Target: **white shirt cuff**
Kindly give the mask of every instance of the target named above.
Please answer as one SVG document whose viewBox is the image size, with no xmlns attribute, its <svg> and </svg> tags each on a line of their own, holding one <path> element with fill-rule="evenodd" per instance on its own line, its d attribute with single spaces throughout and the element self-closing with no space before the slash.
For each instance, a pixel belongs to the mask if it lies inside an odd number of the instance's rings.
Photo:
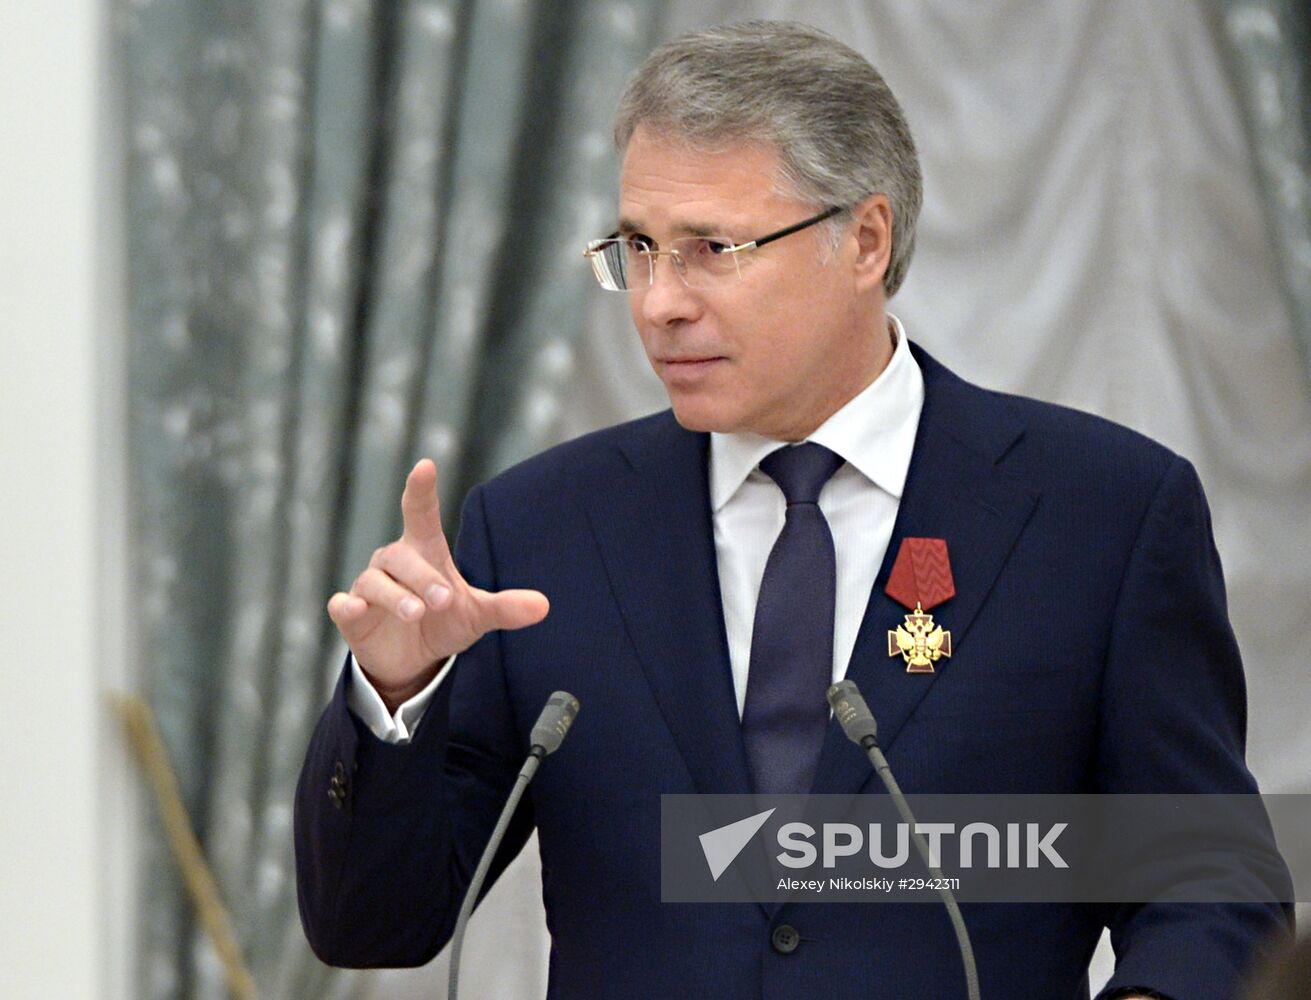
<svg viewBox="0 0 1311 1000">
<path fill-rule="evenodd" d="M 387 743 L 404 744 L 410 741 L 440 683 L 444 680 L 456 660 L 456 656 L 451 656 L 425 688 L 399 706 L 394 714 L 389 714 L 381 697 L 369 681 L 352 654 L 348 654 L 352 679 L 347 694 L 348 707 L 373 733 L 377 738 Z"/>
</svg>

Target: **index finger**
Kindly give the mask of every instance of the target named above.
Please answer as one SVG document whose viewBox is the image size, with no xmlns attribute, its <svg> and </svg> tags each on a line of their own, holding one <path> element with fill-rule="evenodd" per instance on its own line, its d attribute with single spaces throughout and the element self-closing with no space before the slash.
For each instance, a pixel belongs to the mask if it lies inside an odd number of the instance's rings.
<svg viewBox="0 0 1311 1000">
<path fill-rule="evenodd" d="M 437 469 L 432 460 L 425 458 L 419 461 L 409 473 L 401 500 L 403 519 L 403 539 L 427 551 L 436 542 L 445 542 L 436 490 Z"/>
</svg>

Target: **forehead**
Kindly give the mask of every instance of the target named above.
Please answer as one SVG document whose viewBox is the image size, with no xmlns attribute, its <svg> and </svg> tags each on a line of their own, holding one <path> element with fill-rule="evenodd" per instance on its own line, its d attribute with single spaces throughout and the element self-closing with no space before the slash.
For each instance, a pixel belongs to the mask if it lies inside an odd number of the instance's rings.
<svg viewBox="0 0 1311 1000">
<path fill-rule="evenodd" d="M 697 233 L 733 224 L 746 224 L 781 211 L 786 213 L 794 203 L 778 194 L 779 158 L 773 147 L 762 142 L 726 142 L 713 148 L 700 147 L 638 127 L 625 150 L 621 174 L 619 216 L 624 225 L 645 229 L 661 228 Z"/>
</svg>

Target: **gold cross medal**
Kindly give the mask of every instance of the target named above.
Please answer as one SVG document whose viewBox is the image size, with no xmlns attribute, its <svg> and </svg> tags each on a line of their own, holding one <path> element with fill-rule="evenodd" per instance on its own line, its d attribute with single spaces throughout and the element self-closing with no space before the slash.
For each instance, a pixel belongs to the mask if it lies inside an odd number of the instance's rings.
<svg viewBox="0 0 1311 1000">
<path fill-rule="evenodd" d="M 943 656 L 951 657 L 951 633 L 934 623 L 932 615 L 924 612 L 918 603 L 915 610 L 905 616 L 905 625 L 888 631 L 889 656 L 902 655 L 907 663 L 907 673 L 934 673 L 933 663 Z"/>
<path fill-rule="evenodd" d="M 884 591 L 904 606 L 915 609 L 906 615 L 904 624 L 888 631 L 888 656 L 902 656 L 910 674 L 933 674 L 935 661 L 952 655 L 951 633 L 935 623 L 928 610 L 954 597 L 955 593 L 945 539 L 904 538 Z"/>
</svg>

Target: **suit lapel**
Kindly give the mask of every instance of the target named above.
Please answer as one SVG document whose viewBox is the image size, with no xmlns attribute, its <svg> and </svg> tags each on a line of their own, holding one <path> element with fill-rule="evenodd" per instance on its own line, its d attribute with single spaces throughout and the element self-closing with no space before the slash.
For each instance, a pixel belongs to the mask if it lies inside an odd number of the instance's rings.
<svg viewBox="0 0 1311 1000">
<path fill-rule="evenodd" d="M 750 793 L 751 788 L 732 679 L 723 620 L 708 482 L 708 435 L 685 431 L 667 411 L 638 424 L 615 457 L 606 479 L 585 492 L 588 513 L 612 589 L 642 667 L 666 723 L 700 794 Z"/>
<path fill-rule="evenodd" d="M 954 653 L 967 644 L 970 627 L 1034 508 L 1038 496 L 1010 479 L 998 464 L 1023 433 L 1022 425 L 979 389 L 966 384 L 912 345 L 925 378 L 925 399 L 910 469 L 888 549 L 872 590 L 846 676 L 856 682 L 877 719 L 880 746 L 889 751 L 908 719 L 939 677 L 953 668 L 951 659 L 938 660 L 934 674 L 907 674 L 903 662 L 887 655 L 887 631 L 902 623 L 907 610 L 883 592 L 903 537 L 933 537 L 946 539 L 957 595 L 931 611 L 936 622 L 951 632 Z M 874 777 L 864 754 L 846 739 L 836 721 L 831 719 L 812 791 L 816 793 L 855 793 Z"/>
</svg>

